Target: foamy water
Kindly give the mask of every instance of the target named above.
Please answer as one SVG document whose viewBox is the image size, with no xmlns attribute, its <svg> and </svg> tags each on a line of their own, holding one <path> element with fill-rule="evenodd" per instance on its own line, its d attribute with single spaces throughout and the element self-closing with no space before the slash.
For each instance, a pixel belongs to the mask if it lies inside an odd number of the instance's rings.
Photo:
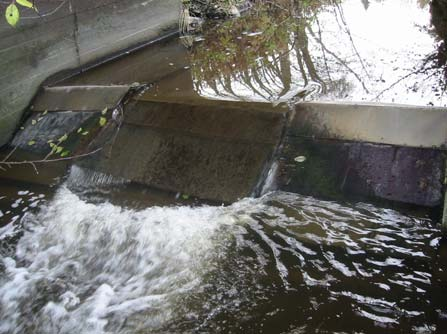
<svg viewBox="0 0 447 334">
<path fill-rule="evenodd" d="M 440 231 L 432 226 L 430 220 L 403 215 L 395 211 L 363 204 L 343 205 L 285 193 L 270 193 L 259 199 L 245 199 L 227 207 L 200 206 L 196 207 L 180 206 L 152 207 L 142 210 L 129 209 L 108 203 L 89 203 L 63 186 L 52 199 L 36 213 L 28 213 L 16 227 L 23 233 L 13 253 L 3 259 L 0 268 L 0 333 L 248 333 L 305 333 L 345 331 L 372 333 L 386 329 L 387 333 L 409 332 L 424 333 L 438 329 L 437 320 L 447 315 L 447 304 L 436 300 L 441 284 L 437 279 L 436 250 L 440 241 Z"/>
<path fill-rule="evenodd" d="M 0 296 L 1 314 L 0 332 L 81 333 L 108 333 L 107 326 L 113 324 L 113 332 L 118 331 L 124 322 L 135 321 L 135 328 L 157 329 L 173 317 L 172 302 L 180 296 L 194 289 L 200 282 L 202 276 L 215 255 L 213 250 L 217 233 L 223 226 L 234 223 L 235 218 L 227 214 L 228 209 L 221 207 L 155 207 L 140 211 L 126 209 L 106 203 L 97 205 L 87 203 L 63 187 L 53 200 L 36 215 L 28 215 L 23 223 L 27 230 L 17 246 L 16 256 L 2 259 L 5 268 L 0 284 Z"/>
</svg>

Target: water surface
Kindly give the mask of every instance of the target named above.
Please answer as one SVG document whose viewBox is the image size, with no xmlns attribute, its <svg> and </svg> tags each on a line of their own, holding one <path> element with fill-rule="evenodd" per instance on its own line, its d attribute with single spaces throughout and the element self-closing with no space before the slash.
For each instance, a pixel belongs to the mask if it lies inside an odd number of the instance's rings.
<svg viewBox="0 0 447 334">
<path fill-rule="evenodd" d="M 65 172 L 30 177 L 33 170 L 10 171 L 0 178 L 0 333 L 444 333 L 447 329 L 447 247 L 435 222 L 423 211 L 393 210 L 359 202 L 339 203 L 282 192 L 271 192 L 258 199 L 246 198 L 227 206 L 210 204 L 176 194 L 162 193 L 99 173 L 87 174 L 74 165 Z M 302 100 L 373 101 L 444 106 L 443 71 L 434 65 L 438 41 L 431 28 L 429 6 L 425 1 L 401 0 L 369 1 L 339 1 L 301 2 L 279 1 L 267 12 L 259 8 L 240 18 L 204 25 L 201 31 L 161 43 L 66 81 L 65 84 L 92 84 L 147 83 L 149 88 L 139 99 L 195 103 L 204 99 L 294 103 Z"/>
</svg>

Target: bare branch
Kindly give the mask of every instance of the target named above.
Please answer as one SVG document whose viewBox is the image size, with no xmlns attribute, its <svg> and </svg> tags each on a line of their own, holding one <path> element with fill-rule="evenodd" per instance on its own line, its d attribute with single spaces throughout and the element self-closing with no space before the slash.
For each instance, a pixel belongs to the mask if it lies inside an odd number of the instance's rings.
<svg viewBox="0 0 447 334">
<path fill-rule="evenodd" d="M 10 168 L 14 165 L 22 165 L 27 164 L 32 166 L 36 172 L 36 174 L 39 174 L 35 164 L 44 163 L 57 162 L 73 160 L 79 158 L 85 157 L 91 155 L 92 155 L 102 150 L 102 147 L 93 151 L 83 154 L 67 157 L 52 159 L 30 160 L 31 161 L 26 160 L 24 161 L 1 161 L 0 163 L 0 168 L 4 169 L 1 165 L 5 165 Z"/>
</svg>

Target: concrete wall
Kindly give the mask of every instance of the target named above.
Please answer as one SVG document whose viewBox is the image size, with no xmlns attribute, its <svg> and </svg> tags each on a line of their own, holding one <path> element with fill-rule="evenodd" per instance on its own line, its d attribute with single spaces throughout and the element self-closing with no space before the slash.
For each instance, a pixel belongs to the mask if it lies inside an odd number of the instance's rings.
<svg viewBox="0 0 447 334">
<path fill-rule="evenodd" d="M 278 189 L 326 198 L 339 199 L 350 197 L 389 201 L 433 207 L 442 205 L 445 188 L 444 184 L 447 134 L 447 110 L 443 108 L 434 108 L 373 103 L 331 103 L 312 102 L 297 104 L 286 133 L 279 159 L 278 175 L 276 183 Z"/>
<path fill-rule="evenodd" d="M 30 9 L 21 10 L 22 18 L 16 29 L 9 27 L 4 19 L 0 19 L 0 146 L 6 143 L 12 135 L 23 113 L 41 84 L 50 76 L 61 71 L 77 68 L 119 51 L 160 37 L 176 30 L 180 8 L 180 0 L 99 0 L 95 1 L 85 0 L 43 0 L 38 2 L 40 12 L 43 17 L 39 17 Z M 0 11 L 3 15 L 6 4 L 0 4 Z"/>
</svg>

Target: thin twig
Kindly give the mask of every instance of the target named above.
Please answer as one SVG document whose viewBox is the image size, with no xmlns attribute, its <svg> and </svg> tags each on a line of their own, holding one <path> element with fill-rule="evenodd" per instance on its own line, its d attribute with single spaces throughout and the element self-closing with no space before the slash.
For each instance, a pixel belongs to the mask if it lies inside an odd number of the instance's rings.
<svg viewBox="0 0 447 334">
<path fill-rule="evenodd" d="M 13 154 L 17 149 L 17 146 L 15 146 L 9 153 L 1 162 L 6 162 Z"/>
<path fill-rule="evenodd" d="M 39 174 L 37 168 L 36 169 L 36 164 L 43 163 L 56 162 L 67 161 L 92 155 L 102 150 L 102 147 L 93 151 L 83 154 L 73 156 L 54 159 L 46 159 L 27 161 L 28 160 L 22 161 L 4 161 L 0 162 L 0 165 L 5 165 L 9 167 L 13 165 L 15 165 L 28 164 L 32 166 L 36 172 L 36 174 Z"/>
</svg>

